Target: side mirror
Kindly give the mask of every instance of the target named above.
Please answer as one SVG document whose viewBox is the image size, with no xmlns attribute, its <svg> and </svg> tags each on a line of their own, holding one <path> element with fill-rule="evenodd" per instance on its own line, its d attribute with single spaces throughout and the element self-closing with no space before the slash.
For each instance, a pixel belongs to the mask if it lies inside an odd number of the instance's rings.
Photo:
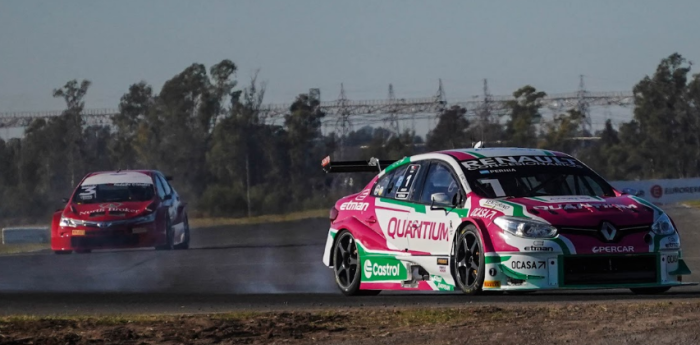
<svg viewBox="0 0 700 345">
<path fill-rule="evenodd" d="M 631 188 L 624 188 L 622 191 L 623 194 L 638 196 L 639 197 L 644 196 L 644 191 Z"/>
<path fill-rule="evenodd" d="M 450 206 L 450 201 L 448 197 L 445 193 L 435 193 L 431 195 L 431 207 L 435 205 L 442 206 Z"/>
</svg>

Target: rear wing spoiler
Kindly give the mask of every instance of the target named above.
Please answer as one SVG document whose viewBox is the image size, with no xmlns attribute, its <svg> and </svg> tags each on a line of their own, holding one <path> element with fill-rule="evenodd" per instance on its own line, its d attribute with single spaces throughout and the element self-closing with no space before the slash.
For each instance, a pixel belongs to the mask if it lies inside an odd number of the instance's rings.
<svg viewBox="0 0 700 345">
<path fill-rule="evenodd" d="M 331 162 L 330 156 L 328 156 L 322 160 L 322 164 L 323 170 L 327 173 L 340 173 L 363 172 L 380 172 L 388 166 L 396 162 L 398 160 L 380 160 L 374 157 L 367 161 L 349 161 Z"/>
</svg>

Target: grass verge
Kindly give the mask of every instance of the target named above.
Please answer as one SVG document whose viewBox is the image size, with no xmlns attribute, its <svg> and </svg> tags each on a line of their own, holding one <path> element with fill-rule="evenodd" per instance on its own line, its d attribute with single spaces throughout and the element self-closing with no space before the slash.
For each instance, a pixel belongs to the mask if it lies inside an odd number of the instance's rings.
<svg viewBox="0 0 700 345">
<path fill-rule="evenodd" d="M 31 252 L 38 251 L 51 248 L 48 243 L 39 243 L 35 244 L 0 244 L 0 254 L 12 254 L 26 252 Z"/>
<path fill-rule="evenodd" d="M 700 200 L 693 200 L 691 201 L 687 201 L 681 203 L 683 204 L 692 207 L 696 208 L 700 208 Z"/>
<path fill-rule="evenodd" d="M 465 334 L 469 335 L 469 342 L 517 344 L 564 343 L 572 344 L 615 343 L 655 344 L 660 343 L 683 343 L 697 338 L 700 333 L 700 319 L 696 316 L 700 306 L 700 301 L 646 301 L 637 303 L 561 303 L 529 305 L 476 306 L 417 308 L 412 307 L 396 308 L 380 307 L 333 310 L 280 312 L 243 312 L 207 315 L 139 315 L 135 316 L 63 317 L 10 316 L 0 318 L 0 343 L 132 344 L 179 343 L 205 344 L 224 343 L 282 343 L 289 344 L 312 343 L 367 343 L 371 342 L 401 344 L 463 344 Z"/>
<path fill-rule="evenodd" d="M 328 210 L 308 210 L 310 211 L 305 211 L 279 215 L 266 215 L 247 218 L 196 218 L 190 219 L 190 226 L 194 228 L 200 228 L 220 226 L 231 225 L 246 225 L 283 222 L 322 217 L 328 217 Z"/>
</svg>

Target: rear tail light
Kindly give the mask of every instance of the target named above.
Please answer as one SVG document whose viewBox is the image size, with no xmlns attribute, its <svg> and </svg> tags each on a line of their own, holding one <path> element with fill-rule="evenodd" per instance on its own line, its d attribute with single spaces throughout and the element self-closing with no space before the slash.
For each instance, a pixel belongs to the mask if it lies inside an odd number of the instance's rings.
<svg viewBox="0 0 700 345">
<path fill-rule="evenodd" d="M 331 222 L 335 221 L 337 219 L 338 215 L 338 211 L 334 206 L 330 211 L 329 218 Z"/>
</svg>

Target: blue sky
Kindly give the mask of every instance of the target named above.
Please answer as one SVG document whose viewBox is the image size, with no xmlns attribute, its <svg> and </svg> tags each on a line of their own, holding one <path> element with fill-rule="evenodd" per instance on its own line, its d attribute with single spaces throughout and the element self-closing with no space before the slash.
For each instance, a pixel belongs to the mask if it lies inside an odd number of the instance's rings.
<svg viewBox="0 0 700 345">
<path fill-rule="evenodd" d="M 238 77 L 244 85 L 256 69 L 260 69 L 260 79 L 268 82 L 267 102 L 291 102 L 296 95 L 319 86 L 324 101 L 336 99 L 342 81 L 349 99 L 385 99 L 389 82 L 393 84 L 397 97 L 417 97 L 435 94 L 438 78 L 442 78 L 448 98 L 465 98 L 481 93 L 481 80 L 487 77 L 493 94 L 508 94 L 527 83 L 549 93 L 576 91 L 579 74 L 584 74 L 591 91 L 628 91 L 640 78 L 652 73 L 660 60 L 676 51 L 692 61 L 700 61 L 700 22 L 696 17 L 700 10 L 700 1 L 600 0 L 574 1 L 551 0 L 513 1 L 368 1 L 297 0 L 289 1 L 82 0 L 1 0 L 0 5 L 0 112 L 62 109 L 62 101 L 51 98 L 51 90 L 74 78 L 93 81 L 85 103 L 91 108 L 114 108 L 129 85 L 144 79 L 159 90 L 164 82 L 196 61 L 209 66 L 227 57 L 240 66 Z"/>
</svg>

